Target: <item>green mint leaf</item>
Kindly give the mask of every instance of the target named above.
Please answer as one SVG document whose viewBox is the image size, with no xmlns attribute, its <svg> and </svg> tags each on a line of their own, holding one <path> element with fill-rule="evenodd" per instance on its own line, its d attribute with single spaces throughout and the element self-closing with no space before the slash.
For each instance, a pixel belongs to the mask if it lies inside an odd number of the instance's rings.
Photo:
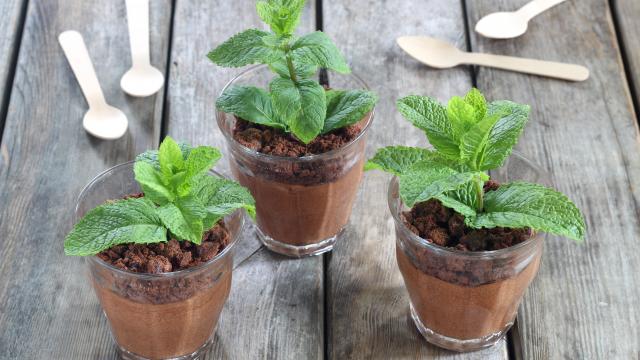
<svg viewBox="0 0 640 360">
<path fill-rule="evenodd" d="M 220 151 L 216 148 L 208 146 L 200 146 L 193 149 L 186 160 L 185 165 L 187 173 L 186 176 L 188 180 L 195 176 L 210 170 L 221 157 Z"/>
<path fill-rule="evenodd" d="M 316 74 L 318 70 L 318 66 L 314 64 L 309 64 L 299 60 L 292 53 L 292 61 L 294 65 L 295 74 L 298 79 L 302 79 L 309 78 Z M 290 78 L 289 70 L 286 59 L 284 58 L 270 64 L 269 65 L 270 69 L 275 72 L 282 77 L 286 78 Z"/>
<path fill-rule="evenodd" d="M 148 163 L 158 170 L 160 170 L 160 164 L 158 158 L 158 150 L 148 150 L 138 155 L 135 160 L 136 162 L 140 161 Z M 183 160 L 187 158 L 192 148 L 187 144 L 183 143 L 177 143 L 182 153 Z"/>
<path fill-rule="evenodd" d="M 231 67 L 239 67 L 256 63 L 269 64 L 285 56 L 285 54 L 283 50 L 270 46 L 266 43 L 264 38 L 270 35 L 270 33 L 255 29 L 250 29 L 235 35 L 209 53 L 208 57 L 211 61 L 220 66 Z"/>
<path fill-rule="evenodd" d="M 465 95 L 464 100 L 465 102 L 473 107 L 475 115 L 475 122 L 479 122 L 486 116 L 487 110 L 487 105 L 486 100 L 482 93 L 476 88 L 473 88 Z"/>
<path fill-rule="evenodd" d="M 488 137 L 485 155 L 480 168 L 482 170 L 494 169 L 502 166 L 505 160 L 509 157 L 523 130 L 528 120 L 530 109 L 529 105 L 523 105 L 508 101 L 496 101 L 489 104 L 487 115 L 501 117 L 493 127 Z"/>
<path fill-rule="evenodd" d="M 170 178 L 172 174 L 176 173 L 184 169 L 184 161 L 181 150 L 177 143 L 170 137 L 167 135 L 160 145 L 158 153 L 158 158 L 161 171 L 165 178 Z"/>
<path fill-rule="evenodd" d="M 292 133 L 301 141 L 306 144 L 312 141 L 321 131 L 323 126 L 326 113 L 326 100 L 323 87 L 313 80 L 301 80 L 296 83 L 289 79 L 281 78 L 276 78 L 270 83 L 272 100 L 277 114 L 286 120 Z"/>
<path fill-rule="evenodd" d="M 466 102 L 463 98 L 456 96 L 450 99 L 447 105 L 447 116 L 452 128 L 455 138 L 459 140 L 476 122 L 476 115 L 474 107 Z"/>
<path fill-rule="evenodd" d="M 423 130 L 432 146 L 438 150 L 442 155 L 454 159 L 459 159 L 459 147 L 454 134 L 451 124 L 448 120 L 445 109 L 442 105 L 432 98 L 421 96 L 411 95 L 398 100 L 397 105 L 400 112 L 403 116 L 417 127 Z"/>
<path fill-rule="evenodd" d="M 380 149 L 379 148 L 374 157 L 368 160 L 364 167 L 365 171 L 376 169 L 391 173 L 398 176 L 403 174 L 411 168 L 414 164 L 427 159 L 434 161 L 441 156 L 434 151 L 429 149 L 401 146 L 389 146 Z"/>
<path fill-rule="evenodd" d="M 274 112 L 271 97 L 265 90 L 256 87 L 248 86 L 234 86 L 226 89 L 216 101 L 217 108 L 222 111 L 233 114 L 247 121 L 280 129 L 286 130 L 286 125 L 280 122 Z"/>
<path fill-rule="evenodd" d="M 170 231 L 174 236 L 180 240 L 187 240 L 197 244 L 201 243 L 203 231 L 203 220 L 206 215 L 206 211 L 200 202 L 194 197 L 190 196 L 177 198 L 175 202 L 166 204 L 158 207 L 157 211 L 158 215 L 162 222 Z"/>
<path fill-rule="evenodd" d="M 452 209 L 466 218 L 464 219 L 471 219 L 475 218 L 476 214 L 475 205 L 470 205 L 466 201 L 471 200 L 465 197 L 464 196 L 465 201 L 460 194 L 465 192 L 464 188 L 471 187 L 465 183 L 460 189 L 452 191 L 439 195 L 434 197 L 439 200 L 445 206 Z M 475 200 L 471 202 L 475 204 Z"/>
<path fill-rule="evenodd" d="M 65 255 L 82 256 L 94 255 L 115 245 L 129 243 L 156 243 L 166 241 L 167 237 L 166 231 L 156 213 L 155 205 L 149 200 L 144 198 L 131 198 L 101 205 L 88 212 L 75 226 L 65 239 L 64 244 Z"/>
<path fill-rule="evenodd" d="M 263 21 L 268 24 L 273 32 L 280 35 L 288 35 L 292 34 L 299 23 L 302 11 L 304 7 L 305 0 L 271 0 L 267 1 L 258 1 L 256 7 L 258 14 Z"/>
<path fill-rule="evenodd" d="M 485 170 L 481 168 L 484 161 L 486 149 L 488 145 L 488 138 L 493 127 L 499 119 L 498 116 L 492 115 L 493 116 L 488 116 L 472 126 L 467 132 L 463 134 L 460 140 L 460 159 L 474 169 Z"/>
<path fill-rule="evenodd" d="M 350 70 L 339 50 L 327 35 L 321 31 L 317 31 L 298 38 L 292 45 L 291 49 L 293 54 L 304 62 L 317 65 L 321 67 L 333 70 L 340 73 L 350 73 Z"/>
<path fill-rule="evenodd" d="M 194 183 L 192 191 L 193 195 L 203 204 L 206 210 L 207 214 L 204 220 L 205 228 L 210 228 L 219 220 L 225 216 L 240 208 L 245 208 L 251 217 L 255 218 L 255 201 L 248 190 L 237 183 L 230 180 L 203 175 L 199 175 Z"/>
<path fill-rule="evenodd" d="M 333 130 L 354 124 L 363 119 L 365 115 L 371 111 L 378 99 L 373 92 L 361 90 L 328 90 L 326 91 L 327 105 L 326 116 L 322 133 L 327 133 Z"/>
<path fill-rule="evenodd" d="M 447 192 L 458 189 L 462 186 L 471 181 L 478 178 L 487 179 L 487 175 L 481 172 L 459 172 L 438 162 L 425 160 L 415 164 L 407 171 L 403 174 L 399 176 L 400 190 L 400 195 L 403 201 L 407 206 L 412 207 L 415 203 L 425 201 Z"/>
<path fill-rule="evenodd" d="M 150 163 L 143 161 L 137 161 L 134 165 L 134 172 L 136 181 L 139 183 L 146 198 L 160 205 L 171 202 L 175 199 L 175 195 L 169 186 L 169 182 L 165 180 L 163 174 Z"/>
<path fill-rule="evenodd" d="M 497 190 L 486 193 L 484 199 L 484 213 L 479 214 L 471 224 L 477 228 L 491 228 L 496 227 L 519 228 L 528 227 L 535 230 L 564 236 L 576 240 L 583 240 L 585 233 L 585 224 L 584 219 L 579 210 L 565 195 L 554 190 L 541 185 L 522 182 L 515 182 L 508 184 L 503 184 Z"/>
</svg>

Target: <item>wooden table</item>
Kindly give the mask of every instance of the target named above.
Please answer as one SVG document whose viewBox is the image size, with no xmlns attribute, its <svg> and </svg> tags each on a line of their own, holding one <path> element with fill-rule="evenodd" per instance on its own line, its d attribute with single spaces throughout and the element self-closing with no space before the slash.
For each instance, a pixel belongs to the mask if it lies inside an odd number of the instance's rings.
<svg viewBox="0 0 640 360">
<path fill-rule="evenodd" d="M 443 100 L 477 86 L 491 99 L 505 99 L 531 104 L 533 114 L 517 149 L 550 171 L 556 188 L 568 194 L 585 213 L 588 229 L 586 244 L 552 238 L 547 241 L 542 266 L 520 309 L 517 325 L 507 338 L 489 350 L 461 355 L 437 349 L 423 341 L 408 317 L 408 297 L 395 261 L 393 225 L 384 200 L 388 176 L 378 171 L 365 175 L 346 235 L 331 254 L 299 260 L 286 259 L 263 249 L 248 228 L 236 260 L 231 298 L 226 305 L 208 359 L 311 359 L 402 358 L 638 359 L 640 352 L 640 140 L 635 109 L 640 103 L 640 3 L 636 0 L 572 0 L 531 21 L 528 33 L 517 40 L 490 41 L 469 31 L 480 17 L 492 11 L 516 9 L 526 0 L 317 0 L 309 3 L 303 21 L 305 31 L 318 27 L 328 33 L 344 52 L 354 70 L 381 96 L 367 151 L 390 144 L 425 145 L 425 137 L 401 118 L 394 105 L 396 99 L 407 94 L 431 95 Z M 73 205 L 81 188 L 98 172 L 156 146 L 165 134 L 195 144 L 224 145 L 215 121 L 214 101 L 222 86 L 240 70 L 221 69 L 208 62 L 206 53 L 235 32 L 260 25 L 252 0 L 152 0 L 151 21 L 152 63 L 164 71 L 168 82 L 161 93 L 145 99 L 129 98 L 119 88 L 120 76 L 131 66 L 124 1 L 84 0 L 1 0 L 0 5 L 0 245 L 0 359 L 111 359 L 116 355 L 105 318 L 86 279 L 82 260 L 63 256 L 63 238 L 72 226 Z M 590 80 L 578 84 L 482 68 L 459 67 L 451 70 L 432 70 L 414 61 L 395 44 L 396 36 L 425 34 L 440 37 L 466 49 L 584 64 L 592 71 Z M 57 34 L 71 28 L 83 33 L 108 101 L 125 111 L 130 121 L 130 131 L 119 141 L 100 141 L 85 134 L 80 123 L 87 106 L 57 42 Z"/>
</svg>

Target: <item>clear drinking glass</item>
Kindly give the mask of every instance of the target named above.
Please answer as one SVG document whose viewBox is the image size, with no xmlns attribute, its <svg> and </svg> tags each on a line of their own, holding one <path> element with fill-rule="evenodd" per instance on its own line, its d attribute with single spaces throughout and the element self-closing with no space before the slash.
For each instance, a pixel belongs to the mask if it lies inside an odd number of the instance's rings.
<svg viewBox="0 0 640 360">
<path fill-rule="evenodd" d="M 217 116 L 218 124 L 226 139 L 231 170 L 235 178 L 244 186 L 249 188 L 256 201 L 258 235 L 263 244 L 272 251 L 288 256 L 297 257 L 316 255 L 331 250 L 348 222 L 363 170 L 365 144 L 368 130 L 373 118 L 373 111 L 362 119 L 362 131 L 349 143 L 339 149 L 316 155 L 293 158 L 263 154 L 243 146 L 234 139 L 233 132 L 237 120 L 234 115 L 218 111 Z M 275 75 L 265 65 L 250 68 L 235 78 L 225 87 L 248 85 L 266 88 Z M 329 78 L 330 87 L 337 89 L 367 89 L 366 83 L 354 75 L 342 75 L 330 73 Z"/>
<path fill-rule="evenodd" d="M 244 224 L 244 212 L 239 210 L 224 218 L 225 225 L 230 235 L 230 243 L 209 262 L 187 269 L 168 273 L 152 274 L 137 273 L 121 270 L 95 256 L 86 257 L 90 279 L 101 304 L 120 354 L 125 359 L 194 359 L 206 351 L 212 340 L 219 316 L 230 292 L 232 273 L 233 249 Z M 87 212 L 109 200 L 118 199 L 141 191 L 134 177 L 133 168 L 134 162 L 128 162 L 114 167 L 100 174 L 83 189 L 76 204 L 75 218 L 76 222 Z M 211 170 L 210 175 L 221 176 Z"/>
<path fill-rule="evenodd" d="M 396 249 L 397 261 L 410 297 L 410 312 L 415 325 L 427 341 L 444 348 L 457 351 L 472 351 L 491 346 L 501 339 L 514 322 L 519 305 L 528 286 L 537 274 L 542 253 L 544 234 L 536 234 L 530 239 L 514 246 L 494 251 L 474 252 L 465 252 L 454 249 L 441 247 L 429 242 L 410 231 L 401 218 L 403 212 L 409 210 L 399 198 L 398 179 L 394 177 L 390 183 L 388 197 L 390 210 L 394 219 L 396 231 Z M 500 182 L 520 180 L 545 184 L 550 184 L 548 174 L 518 154 L 513 154 L 501 169 L 495 172 L 492 177 Z"/>
</svg>

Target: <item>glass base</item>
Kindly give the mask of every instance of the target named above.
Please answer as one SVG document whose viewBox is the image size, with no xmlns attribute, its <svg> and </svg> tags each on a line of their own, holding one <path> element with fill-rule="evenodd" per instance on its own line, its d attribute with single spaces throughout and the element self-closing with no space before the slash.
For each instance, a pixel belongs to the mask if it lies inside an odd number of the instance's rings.
<svg viewBox="0 0 640 360">
<path fill-rule="evenodd" d="M 453 338 L 439 334 L 425 326 L 419 318 L 417 313 L 414 308 L 413 304 L 410 303 L 410 311 L 412 320 L 423 337 L 430 343 L 439 347 L 453 351 L 464 352 L 474 351 L 490 347 L 496 344 L 506 333 L 513 323 L 509 323 L 504 329 L 500 331 L 481 338 L 464 340 Z"/>
<path fill-rule="evenodd" d="M 199 359 L 209 348 L 213 341 L 213 339 L 209 339 L 206 343 L 194 352 L 193 353 L 171 358 L 164 358 L 164 360 L 192 360 Z M 117 346 L 120 357 L 125 360 L 151 360 L 151 359 L 135 354 L 119 346 Z"/>
<path fill-rule="evenodd" d="M 331 251 L 338 238 L 341 237 L 344 232 L 344 228 L 340 230 L 337 234 L 332 237 L 325 239 L 313 244 L 297 246 L 288 244 L 278 241 L 263 233 L 258 226 L 256 230 L 259 239 L 270 251 L 290 257 L 300 258 L 318 255 Z"/>
</svg>

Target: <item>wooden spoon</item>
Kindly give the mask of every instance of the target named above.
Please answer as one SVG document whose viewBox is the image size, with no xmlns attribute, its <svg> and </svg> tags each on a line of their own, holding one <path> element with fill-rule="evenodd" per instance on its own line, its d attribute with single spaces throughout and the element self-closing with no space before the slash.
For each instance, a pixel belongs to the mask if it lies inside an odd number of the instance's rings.
<svg viewBox="0 0 640 360">
<path fill-rule="evenodd" d="M 88 104 L 89 108 L 83 119 L 83 126 L 85 130 L 94 136 L 104 139 L 109 140 L 117 139 L 124 135 L 128 127 L 128 121 L 124 113 L 118 109 L 107 104 L 86 47 L 81 34 L 76 31 L 65 31 L 59 35 L 59 42 L 76 77 Z"/>
<path fill-rule="evenodd" d="M 589 70 L 582 66 L 571 64 L 497 55 L 478 53 L 463 52 L 451 44 L 434 38 L 421 36 L 405 36 L 397 39 L 399 46 L 410 55 L 419 61 L 434 68 L 450 68 L 462 64 L 472 64 L 549 77 L 573 81 L 585 81 L 589 76 Z"/>
<path fill-rule="evenodd" d="M 164 76 L 159 70 L 150 64 L 149 43 L 149 0 L 126 0 L 127 16 L 132 59 L 132 66 L 130 70 L 125 73 L 121 80 L 121 88 L 128 94 L 132 96 L 143 97 L 149 96 L 157 92 L 164 85 Z"/>
<path fill-rule="evenodd" d="M 487 15 L 478 21 L 474 30 L 484 36 L 489 38 L 500 39 L 506 39 L 518 37 L 525 33 L 528 27 L 529 20 L 552 7 L 567 0 L 533 0 L 522 7 L 518 10 L 513 12 L 497 12 Z"/>
</svg>

